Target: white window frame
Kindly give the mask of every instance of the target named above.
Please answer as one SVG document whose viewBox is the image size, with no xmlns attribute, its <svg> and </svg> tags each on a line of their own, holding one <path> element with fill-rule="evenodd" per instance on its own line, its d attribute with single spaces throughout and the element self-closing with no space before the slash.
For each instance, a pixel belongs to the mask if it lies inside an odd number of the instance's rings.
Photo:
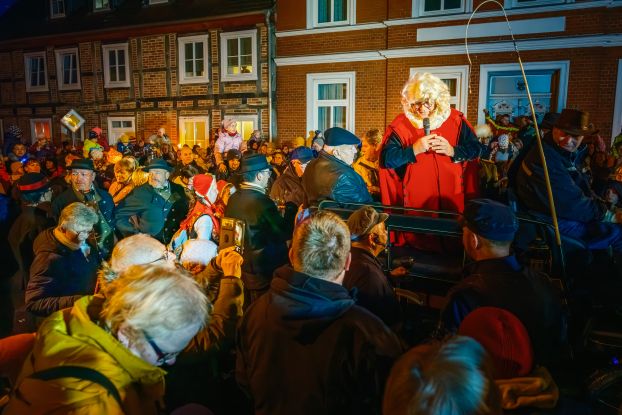
<svg viewBox="0 0 622 415">
<path fill-rule="evenodd" d="M 31 118 L 30 121 L 31 139 L 31 143 L 35 143 L 37 141 L 35 127 L 36 123 L 46 123 L 49 125 L 50 137 L 48 138 L 52 139 L 53 135 L 52 124 L 52 119 L 50 118 Z"/>
<path fill-rule="evenodd" d="M 107 118 L 108 132 L 108 144 L 112 145 L 116 144 L 117 140 L 116 133 L 132 133 L 135 137 L 136 131 L 136 117 L 130 116 L 110 116 Z M 112 123 L 116 121 L 122 122 L 131 121 L 132 123 L 132 127 L 127 127 L 113 128 Z"/>
<path fill-rule="evenodd" d="M 523 8 L 527 8 L 537 6 L 550 6 L 554 5 L 570 3 L 574 3 L 574 0 L 535 0 L 531 1 L 527 4 L 522 3 L 517 0 L 504 0 L 504 6 L 506 9 Z"/>
<path fill-rule="evenodd" d="M 25 53 L 24 57 L 26 88 L 26 92 L 33 92 L 48 91 L 48 81 L 47 62 L 46 51 L 37 52 Z M 32 58 L 43 58 L 44 72 L 45 76 L 44 77 L 45 81 L 44 85 L 31 86 L 31 82 L 30 59 Z"/>
<path fill-rule="evenodd" d="M 615 100 L 613 116 L 611 136 L 611 143 L 613 143 L 613 139 L 619 134 L 622 128 L 622 59 L 618 59 L 618 63 L 617 78 L 616 85 Z"/>
<path fill-rule="evenodd" d="M 347 83 L 347 91 L 348 95 L 345 103 L 347 107 L 346 116 L 346 129 L 353 132 L 355 131 L 355 109 L 356 79 L 356 72 L 332 72 L 330 73 L 313 73 L 307 74 L 307 131 L 316 130 L 317 128 L 316 121 L 318 116 L 317 85 L 322 84 L 343 83 Z M 334 102 L 342 106 L 343 103 Z"/>
<path fill-rule="evenodd" d="M 258 115 L 239 115 L 235 114 L 237 115 L 233 115 L 233 117 L 236 121 L 240 123 L 240 127 L 243 121 L 251 121 L 253 124 L 253 130 L 258 130 Z M 242 136 L 242 133 L 241 128 L 237 130 Z M 243 136 L 242 138 L 246 140 Z M 252 136 L 252 131 L 251 134 Z"/>
<path fill-rule="evenodd" d="M 307 0 L 307 28 L 313 28 L 333 26 L 339 26 L 352 25 L 356 24 L 356 0 L 347 0 L 348 8 L 348 14 L 346 20 L 334 22 L 324 22 L 322 23 L 318 22 L 318 0 Z"/>
<path fill-rule="evenodd" d="M 65 17 L 66 16 L 65 12 L 66 8 L 65 0 L 51 0 L 49 1 L 50 9 L 50 18 L 52 19 Z M 62 3 L 63 5 L 63 13 L 54 13 L 54 6 L 53 8 L 54 3 Z"/>
<path fill-rule="evenodd" d="M 549 61 L 547 62 L 527 62 L 523 64 L 525 71 L 540 70 L 559 70 L 559 81 L 557 101 L 557 108 L 551 108 L 551 111 L 560 112 L 566 105 L 570 65 L 570 61 Z M 518 63 L 511 63 L 509 64 L 486 64 L 480 65 L 479 95 L 478 100 L 478 124 L 485 124 L 485 116 L 482 109 L 486 108 L 486 103 L 488 88 L 488 80 L 490 72 L 516 71 L 520 71 L 520 67 Z"/>
<path fill-rule="evenodd" d="M 59 90 L 72 90 L 81 89 L 80 71 L 79 54 L 78 48 L 69 48 L 65 49 L 59 49 L 55 50 L 56 61 L 57 75 L 57 82 Z M 77 82 L 73 84 L 66 84 L 63 82 L 64 78 L 64 69 L 63 65 L 64 61 L 63 57 L 68 54 L 75 54 L 76 58 L 75 60 L 77 76 Z"/>
<path fill-rule="evenodd" d="M 102 45 L 102 50 L 104 74 L 104 88 L 117 88 L 130 87 L 130 62 L 129 47 L 128 43 L 119 43 L 115 44 L 110 44 Z M 111 81 L 109 71 L 109 50 L 123 50 L 125 54 L 125 81 Z"/>
<path fill-rule="evenodd" d="M 414 67 L 410 68 L 410 77 L 412 77 L 416 72 L 429 73 L 442 79 L 456 79 L 457 83 L 456 88 L 457 97 L 452 97 L 449 104 L 454 104 L 456 109 L 461 112 L 467 117 L 468 97 L 468 65 L 459 65 L 457 66 L 420 67 Z"/>
<path fill-rule="evenodd" d="M 443 15 L 452 14 L 468 13 L 472 12 L 473 8 L 473 0 L 461 0 L 461 7 L 453 9 L 444 9 L 433 11 L 425 11 L 425 0 L 412 0 L 412 13 L 413 17 L 422 17 Z M 443 5 L 445 0 L 441 0 Z"/>
<path fill-rule="evenodd" d="M 182 143 L 182 139 L 185 135 L 185 122 L 205 122 L 206 146 L 209 146 L 211 143 L 211 127 L 208 116 L 180 116 L 178 120 L 179 140 L 179 145 L 187 144 L 192 147 L 196 142 L 196 140 L 194 144 L 187 143 Z"/>
<path fill-rule="evenodd" d="M 203 35 L 178 37 L 178 78 L 180 84 L 184 84 L 209 83 L 209 61 L 208 46 L 209 34 Z M 190 42 L 194 43 L 201 42 L 203 43 L 204 68 L 205 70 L 203 76 L 197 76 L 187 77 L 185 73 L 185 44 Z"/>
<path fill-rule="evenodd" d="M 258 80 L 257 47 L 257 29 L 233 32 L 224 32 L 220 34 L 221 62 L 221 80 L 224 81 L 252 80 Z M 252 55 L 252 62 L 253 72 L 249 73 L 228 74 L 227 69 L 228 66 L 227 41 L 233 39 L 247 38 L 251 37 Z"/>
<path fill-rule="evenodd" d="M 96 12 L 105 11 L 110 10 L 110 6 L 111 0 L 107 0 L 108 2 L 107 7 L 97 8 L 96 5 L 96 0 L 93 0 L 93 11 Z"/>
</svg>

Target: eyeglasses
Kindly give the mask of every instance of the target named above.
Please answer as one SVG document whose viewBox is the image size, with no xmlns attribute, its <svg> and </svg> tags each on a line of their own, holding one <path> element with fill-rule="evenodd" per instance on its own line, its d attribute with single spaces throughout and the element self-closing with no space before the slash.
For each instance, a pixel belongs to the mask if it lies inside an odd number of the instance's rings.
<svg viewBox="0 0 622 415">
<path fill-rule="evenodd" d="M 417 108 L 423 106 L 424 106 L 430 110 L 434 108 L 435 106 L 435 102 L 431 101 L 418 101 L 410 104 L 411 106 L 411 108 Z"/>
<path fill-rule="evenodd" d="M 173 253 L 167 250 L 166 250 L 161 256 L 151 261 L 146 263 L 145 265 L 148 264 L 152 264 L 161 261 L 167 261 Z"/>
<path fill-rule="evenodd" d="M 142 331 L 143 335 L 156 354 L 158 359 L 156 363 L 159 365 L 164 364 L 172 360 L 177 357 L 180 352 L 170 352 L 166 353 L 161 350 L 157 345 L 153 339 L 144 331 Z"/>
</svg>

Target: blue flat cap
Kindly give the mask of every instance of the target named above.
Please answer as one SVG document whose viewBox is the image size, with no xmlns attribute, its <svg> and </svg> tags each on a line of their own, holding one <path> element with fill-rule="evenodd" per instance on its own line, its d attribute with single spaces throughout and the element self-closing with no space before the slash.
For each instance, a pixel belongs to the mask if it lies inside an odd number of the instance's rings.
<svg viewBox="0 0 622 415">
<path fill-rule="evenodd" d="M 461 224 L 476 234 L 493 241 L 512 241 L 518 229 L 518 220 L 510 208 L 504 204 L 488 199 L 472 199 L 466 205 L 461 220 Z"/>
<path fill-rule="evenodd" d="M 301 147 L 298 147 L 292 151 L 290 156 L 292 161 L 293 160 L 298 160 L 302 163 L 306 163 L 314 158 L 313 153 L 313 152 L 310 148 L 303 146 L 299 146 Z"/>
<path fill-rule="evenodd" d="M 333 127 L 328 129 L 324 133 L 324 140 L 326 145 L 334 147 L 334 146 L 347 145 L 360 145 L 361 143 L 360 139 L 355 135 L 349 131 L 339 127 Z"/>
</svg>

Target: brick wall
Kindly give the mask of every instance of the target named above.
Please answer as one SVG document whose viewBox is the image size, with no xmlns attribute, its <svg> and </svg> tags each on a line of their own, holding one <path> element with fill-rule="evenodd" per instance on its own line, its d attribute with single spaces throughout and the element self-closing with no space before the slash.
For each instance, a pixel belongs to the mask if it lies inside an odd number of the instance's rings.
<svg viewBox="0 0 622 415">
<path fill-rule="evenodd" d="M 105 88 L 101 45 L 111 42 L 97 40 L 80 42 L 73 45 L 65 43 L 57 48 L 77 47 L 79 55 L 81 91 L 58 91 L 56 80 L 56 68 L 54 39 L 42 39 L 39 47 L 26 50 L 0 51 L 0 59 L 3 63 L 0 67 L 0 115 L 5 127 L 15 122 L 23 128 L 26 141 L 31 139 L 29 122 L 31 118 L 51 118 L 53 137 L 56 142 L 60 142 L 61 130 L 59 120 L 69 109 L 76 109 L 86 120 L 86 130 L 99 125 L 107 134 L 107 119 L 111 116 L 135 116 L 137 137 L 145 137 L 154 133 L 160 126 L 164 126 L 173 140 L 177 142 L 178 128 L 178 117 L 187 115 L 208 116 L 213 127 L 218 127 L 221 120 L 220 106 L 230 114 L 248 114 L 257 115 L 262 131 L 267 135 L 269 127 L 267 104 L 268 39 L 265 25 L 240 27 L 232 20 L 232 27 L 212 28 L 208 32 L 209 76 L 210 83 L 180 85 L 178 81 L 177 42 L 177 33 L 156 33 L 125 39 L 114 39 L 119 43 L 126 41 L 129 46 L 130 88 Z M 224 30 L 243 30 L 257 27 L 258 33 L 258 55 L 259 72 L 257 81 L 233 82 L 221 83 L 219 77 L 220 48 L 219 33 Z M 48 85 L 48 92 L 26 93 L 23 52 L 46 50 Z"/>
</svg>

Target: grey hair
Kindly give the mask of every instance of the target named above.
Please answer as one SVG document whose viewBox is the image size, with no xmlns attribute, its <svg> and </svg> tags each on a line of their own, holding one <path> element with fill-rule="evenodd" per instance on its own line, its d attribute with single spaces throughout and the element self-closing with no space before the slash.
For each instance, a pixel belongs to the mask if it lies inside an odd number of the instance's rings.
<svg viewBox="0 0 622 415">
<path fill-rule="evenodd" d="M 66 230 L 74 230 L 78 227 L 92 227 L 99 221 L 99 217 L 94 209 L 80 202 L 74 202 L 64 208 L 61 212 L 59 219 L 58 226 Z"/>
</svg>

